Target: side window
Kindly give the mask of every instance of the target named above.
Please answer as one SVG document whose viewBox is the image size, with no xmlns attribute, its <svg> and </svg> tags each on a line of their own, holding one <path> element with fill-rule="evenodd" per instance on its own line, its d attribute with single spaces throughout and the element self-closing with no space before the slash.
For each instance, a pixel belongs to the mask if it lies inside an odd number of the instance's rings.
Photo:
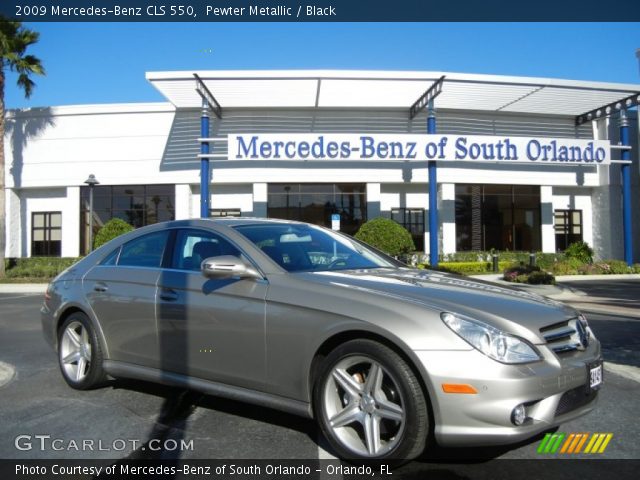
<svg viewBox="0 0 640 480">
<path fill-rule="evenodd" d="M 104 258 L 100 263 L 100 265 L 107 266 L 115 266 L 117 262 L 119 252 L 120 252 L 121 247 L 118 247 Z"/>
<path fill-rule="evenodd" d="M 172 267 L 176 269 L 198 271 L 203 260 L 210 257 L 225 255 L 241 256 L 240 251 L 225 239 L 214 233 L 197 230 L 180 230 L 177 235 L 173 254 Z"/>
<path fill-rule="evenodd" d="M 167 242 L 169 231 L 161 231 L 142 236 L 123 245 L 118 261 L 119 266 L 153 267 L 160 268 L 164 251 Z"/>
</svg>

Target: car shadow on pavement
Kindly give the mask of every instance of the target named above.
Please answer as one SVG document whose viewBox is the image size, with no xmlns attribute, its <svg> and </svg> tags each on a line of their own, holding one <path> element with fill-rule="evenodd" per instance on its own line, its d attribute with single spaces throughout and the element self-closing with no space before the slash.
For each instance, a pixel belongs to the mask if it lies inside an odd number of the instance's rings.
<svg viewBox="0 0 640 480">
<path fill-rule="evenodd" d="M 314 421 L 291 414 L 268 408 L 263 406 L 259 406 L 215 396 L 149 382 L 125 379 L 113 380 L 111 386 L 115 389 L 126 389 L 167 399 L 188 391 L 190 396 L 185 397 L 185 401 L 191 400 L 193 409 L 199 407 L 204 409 L 237 416 L 304 433 L 316 442 L 317 438 L 316 434 L 317 429 Z M 161 411 L 159 418 L 164 418 Z"/>
<path fill-rule="evenodd" d="M 153 394 L 159 393 L 164 389 L 164 400 L 157 418 L 146 441 L 140 445 L 126 457 L 112 464 L 116 467 L 116 471 L 120 471 L 119 466 L 136 460 L 161 460 L 166 467 L 177 466 L 181 456 L 181 448 L 173 448 L 174 445 L 180 445 L 185 438 L 185 432 L 188 419 L 195 410 L 197 401 L 203 395 L 197 392 L 172 388 L 163 388 L 157 385 Z M 122 478 L 137 478 L 134 474 L 119 477 Z M 106 473 L 104 476 L 99 475 L 92 477 L 97 479 L 107 477 Z M 164 475 L 163 478 L 170 478 L 174 475 Z M 119 380 L 113 383 L 120 383 Z M 167 449 L 169 445 L 173 447 Z"/>
<path fill-rule="evenodd" d="M 426 451 L 414 461 L 393 470 L 394 480 L 423 480 L 429 478 L 435 478 L 445 480 L 464 480 L 480 478 L 510 478 L 506 471 L 500 472 L 505 466 L 516 467 L 518 462 L 501 462 L 496 466 L 497 459 L 509 452 L 538 442 L 543 438 L 546 433 L 558 431 L 556 427 L 524 441 L 507 445 L 487 447 L 465 447 L 447 448 L 435 446 L 428 447 Z"/>
<path fill-rule="evenodd" d="M 498 458 L 509 452 L 532 444 L 539 443 L 547 433 L 557 431 L 558 427 L 555 427 L 520 442 L 504 445 L 476 447 L 448 447 L 432 446 L 425 451 L 417 460 L 417 462 L 428 463 L 484 463 Z"/>
</svg>

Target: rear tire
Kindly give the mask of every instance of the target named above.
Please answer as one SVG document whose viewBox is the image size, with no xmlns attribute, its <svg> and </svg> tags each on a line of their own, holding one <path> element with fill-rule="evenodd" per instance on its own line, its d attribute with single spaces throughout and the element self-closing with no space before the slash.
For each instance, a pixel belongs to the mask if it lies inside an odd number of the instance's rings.
<svg viewBox="0 0 640 480">
<path fill-rule="evenodd" d="M 330 353 L 322 364 L 319 376 L 314 386 L 313 399 L 316 418 L 324 435 L 341 458 L 361 460 L 383 460 L 398 464 L 414 459 L 422 453 L 427 441 L 429 426 L 427 400 L 419 382 L 409 365 L 393 350 L 373 340 L 353 340 L 343 344 Z"/>
<path fill-rule="evenodd" d="M 68 385 L 75 389 L 84 390 L 100 387 L 106 380 L 106 375 L 103 369 L 103 355 L 97 334 L 90 320 L 84 313 L 77 312 L 70 315 L 64 322 L 58 332 L 58 360 L 62 375 Z"/>
</svg>

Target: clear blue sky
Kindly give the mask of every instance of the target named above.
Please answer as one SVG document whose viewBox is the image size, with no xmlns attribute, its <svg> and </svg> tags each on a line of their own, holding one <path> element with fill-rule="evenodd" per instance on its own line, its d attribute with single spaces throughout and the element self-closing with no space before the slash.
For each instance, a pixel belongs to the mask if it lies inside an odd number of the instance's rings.
<svg viewBox="0 0 640 480">
<path fill-rule="evenodd" d="M 191 24 L 161 23 L 30 23 L 26 26 L 41 32 L 40 42 L 30 51 L 42 59 L 47 71 L 46 77 L 36 78 L 37 87 L 30 100 L 25 100 L 15 85 L 15 76 L 9 75 L 6 91 L 7 108 L 95 103 L 163 101 L 162 97 L 144 78 L 145 71 L 225 69 L 351 69 L 424 70 L 547 77 L 640 84 L 640 69 L 634 52 L 640 47 L 640 24 L 636 23 L 412 23 L 335 23 L 329 24 L 289 23 L 270 24 L 256 23 L 195 23 Z"/>
</svg>

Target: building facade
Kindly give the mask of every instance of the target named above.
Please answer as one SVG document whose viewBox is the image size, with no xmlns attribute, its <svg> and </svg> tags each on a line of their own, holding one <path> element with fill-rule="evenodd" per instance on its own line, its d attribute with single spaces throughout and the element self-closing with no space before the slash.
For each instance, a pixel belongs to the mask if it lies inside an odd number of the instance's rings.
<svg viewBox="0 0 640 480">
<path fill-rule="evenodd" d="M 621 167 L 619 111 L 606 112 L 579 123 L 576 116 L 638 94 L 640 86 L 493 76 L 447 74 L 434 101 L 437 134 L 461 137 L 488 136 L 501 142 L 519 137 L 577 141 L 606 140 L 615 146 L 609 153 L 613 162 L 504 162 L 490 158 L 488 150 L 478 150 L 478 162 L 443 158 L 437 162 L 437 182 L 431 190 L 427 157 L 371 159 L 322 153 L 312 159 L 297 153 L 284 159 L 260 151 L 255 158 L 239 159 L 230 142 L 241 135 L 311 136 L 370 135 L 381 139 L 427 134 L 428 109 L 409 109 L 443 74 L 424 72 L 286 72 L 199 72 L 196 81 L 192 72 L 155 72 L 146 77 L 167 99 L 167 103 L 92 105 L 39 108 L 8 112 L 5 142 L 7 230 L 6 257 L 23 257 L 43 255 L 73 257 L 89 251 L 89 215 L 93 215 L 94 232 L 110 218 L 118 217 L 137 227 L 159 221 L 201 216 L 202 100 L 196 82 L 201 82 L 216 103 L 207 109 L 210 152 L 209 216 L 234 215 L 298 219 L 331 227 L 331 216 L 339 215 L 341 230 L 352 235 L 365 220 L 379 216 L 391 217 L 409 229 L 419 250 L 429 252 L 429 194 L 436 191 L 438 252 L 509 250 L 555 252 L 580 239 L 590 243 L 600 258 L 624 258 Z M 636 109 L 627 109 L 631 148 L 631 221 L 634 262 L 640 261 L 640 215 L 638 159 L 638 123 Z M 84 182 L 91 173 L 100 183 L 93 188 L 93 212 L 89 211 L 89 188 Z"/>
</svg>

